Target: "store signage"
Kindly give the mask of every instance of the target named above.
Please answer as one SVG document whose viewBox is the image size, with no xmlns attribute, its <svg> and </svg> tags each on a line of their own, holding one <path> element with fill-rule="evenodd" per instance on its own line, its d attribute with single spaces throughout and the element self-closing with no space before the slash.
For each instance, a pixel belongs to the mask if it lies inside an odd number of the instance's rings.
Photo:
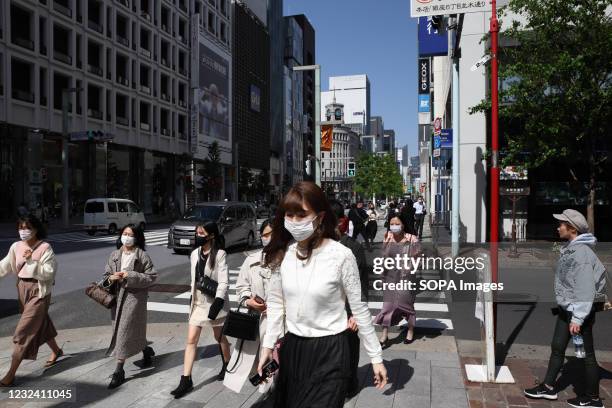
<svg viewBox="0 0 612 408">
<path fill-rule="evenodd" d="M 419 66 L 418 67 L 418 75 L 419 85 L 418 94 L 430 94 L 430 60 L 427 58 L 420 58 L 418 62 Z"/>
<path fill-rule="evenodd" d="M 446 29 L 444 26 L 437 29 L 432 24 L 431 18 L 425 17 L 420 17 L 418 24 L 418 37 L 419 55 L 420 57 L 433 56 L 441 56 L 448 55 L 448 34 Z"/>
<path fill-rule="evenodd" d="M 439 117 L 435 119 L 434 124 L 434 135 L 440 135 L 442 129 L 441 128 L 442 123 L 441 122 L 441 117 L 440 119 Z"/>
<path fill-rule="evenodd" d="M 419 94 L 418 98 L 419 102 L 418 111 L 420 113 L 429 113 L 430 111 L 430 94 Z"/>
<path fill-rule="evenodd" d="M 453 142 L 453 136 L 452 129 L 441 129 L 440 136 L 439 135 L 440 143 L 440 147 L 443 148 L 452 148 Z"/>
<path fill-rule="evenodd" d="M 491 12 L 491 5 L 489 0 L 466 1 L 452 0 L 411 0 L 411 17 L 415 18 L 417 17 L 450 14 L 484 12 Z"/>
</svg>

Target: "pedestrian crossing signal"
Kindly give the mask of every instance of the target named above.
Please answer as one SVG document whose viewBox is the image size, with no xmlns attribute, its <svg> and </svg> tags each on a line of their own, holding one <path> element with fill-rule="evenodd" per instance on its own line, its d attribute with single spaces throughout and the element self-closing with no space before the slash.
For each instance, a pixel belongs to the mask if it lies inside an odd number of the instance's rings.
<svg viewBox="0 0 612 408">
<path fill-rule="evenodd" d="M 355 163 L 353 162 L 349 162 L 348 165 L 348 174 L 347 172 L 348 177 L 354 177 L 355 175 Z"/>
<path fill-rule="evenodd" d="M 350 177 L 354 177 L 355 175 L 355 170 L 353 169 L 351 170 L 350 168 L 348 171 L 348 176 Z"/>
</svg>

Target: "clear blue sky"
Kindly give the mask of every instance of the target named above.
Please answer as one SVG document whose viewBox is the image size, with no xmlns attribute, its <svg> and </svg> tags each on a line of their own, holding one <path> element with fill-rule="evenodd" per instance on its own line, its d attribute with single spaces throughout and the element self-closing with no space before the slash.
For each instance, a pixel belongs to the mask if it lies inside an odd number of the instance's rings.
<svg viewBox="0 0 612 408">
<path fill-rule="evenodd" d="M 397 146 L 409 145 L 409 156 L 417 155 L 417 20 L 410 18 L 409 0 L 284 0 L 284 15 L 304 14 L 308 17 L 316 32 L 316 62 L 322 65 L 322 90 L 328 90 L 328 76 L 359 74 L 367 74 L 371 84 L 371 114 L 383 116 L 385 128 L 396 130 Z"/>
</svg>

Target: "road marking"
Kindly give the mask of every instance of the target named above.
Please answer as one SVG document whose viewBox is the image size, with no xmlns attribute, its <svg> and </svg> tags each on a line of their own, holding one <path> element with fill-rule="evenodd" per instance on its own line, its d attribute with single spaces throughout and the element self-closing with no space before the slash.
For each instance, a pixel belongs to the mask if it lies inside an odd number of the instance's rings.
<svg viewBox="0 0 612 408">
<path fill-rule="evenodd" d="M 444 303 L 421 303 L 417 302 L 414 306 L 416 311 L 440 312 L 445 312 L 443 313 L 449 312 L 448 305 Z M 368 302 L 369 309 L 376 309 L 381 310 L 383 307 L 383 302 Z"/>
<path fill-rule="evenodd" d="M 149 311 L 153 311 L 173 313 L 188 314 L 189 312 L 189 304 L 177 304 L 167 303 L 151 302 L 147 302 L 147 308 Z"/>
</svg>

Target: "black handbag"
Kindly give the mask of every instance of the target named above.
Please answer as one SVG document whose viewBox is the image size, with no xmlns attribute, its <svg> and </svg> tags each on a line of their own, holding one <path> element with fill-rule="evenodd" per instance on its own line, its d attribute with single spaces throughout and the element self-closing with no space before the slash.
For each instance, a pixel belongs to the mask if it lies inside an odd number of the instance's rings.
<svg viewBox="0 0 612 408">
<path fill-rule="evenodd" d="M 259 332 L 259 327 L 260 313 L 249 311 L 247 307 L 247 311 L 240 311 L 241 307 L 246 300 L 246 298 L 241 301 L 236 310 L 230 310 L 226 316 L 223 328 L 223 334 L 227 336 L 250 341 L 254 341 L 257 339 Z"/>
<path fill-rule="evenodd" d="M 197 276 L 196 285 L 196 289 L 200 290 L 204 294 L 215 299 L 218 285 L 218 282 L 214 280 L 210 277 L 205 274 L 205 266 L 208 258 L 202 259 L 201 255 L 199 255 L 197 270 L 200 271 Z M 204 266 L 200 269 L 200 263 L 204 261 Z"/>
<path fill-rule="evenodd" d="M 204 275 L 199 278 L 195 287 L 199 290 L 204 294 L 213 298 L 215 298 L 218 286 L 218 282 L 212 279 L 208 275 Z"/>
</svg>

